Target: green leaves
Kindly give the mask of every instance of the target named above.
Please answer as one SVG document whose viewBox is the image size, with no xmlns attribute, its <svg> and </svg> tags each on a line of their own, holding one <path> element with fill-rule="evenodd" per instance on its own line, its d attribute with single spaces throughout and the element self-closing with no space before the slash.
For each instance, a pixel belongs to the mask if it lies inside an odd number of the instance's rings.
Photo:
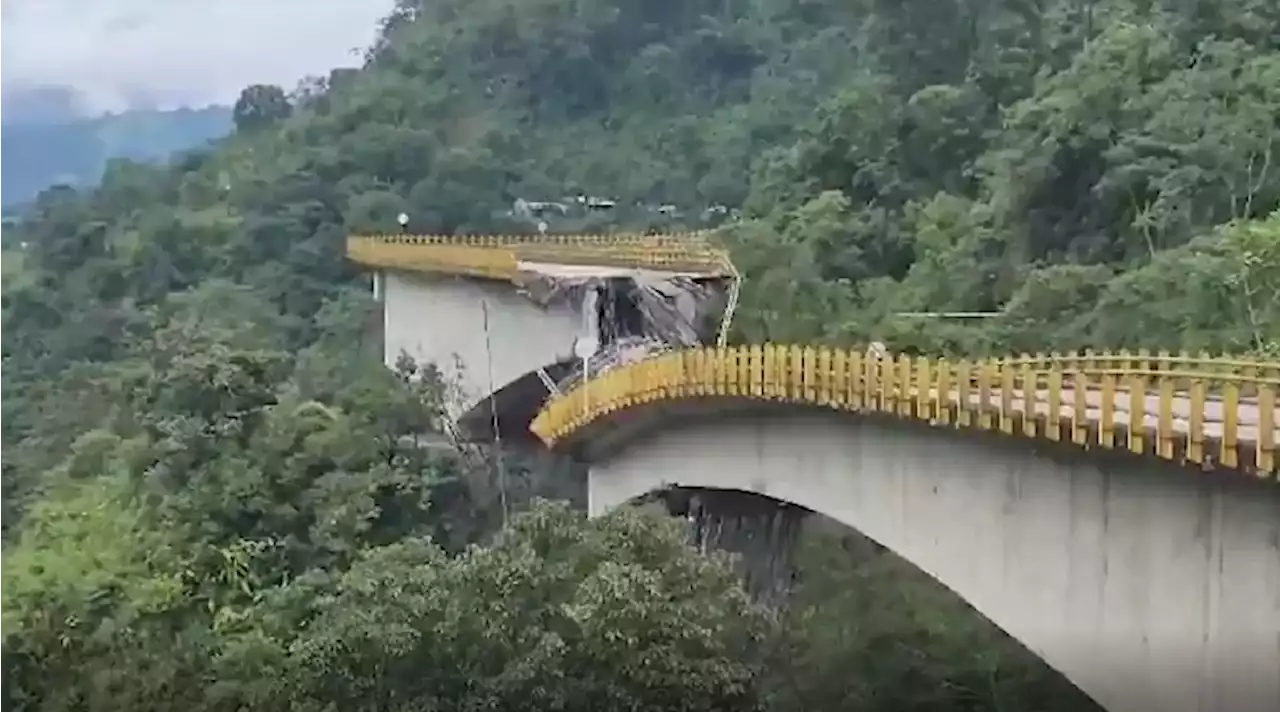
<svg viewBox="0 0 1280 712">
<path fill-rule="evenodd" d="M 367 553 L 342 580 L 336 595 L 290 649 L 301 683 L 291 694 L 307 710 L 333 701 L 346 709 L 386 709 L 412 703 L 418 709 L 651 709 L 670 705 L 685 710 L 751 709 L 757 669 L 743 652 L 759 642 L 763 619 L 753 610 L 724 562 L 706 561 L 684 545 L 682 532 L 672 524 L 625 511 L 592 522 L 562 506 L 542 503 L 520 517 L 490 546 L 473 548 L 451 560 L 426 541 L 407 541 Z"/>
<path fill-rule="evenodd" d="M 232 116 L 237 132 L 247 132 L 266 127 L 287 117 L 292 113 L 292 107 L 286 95 L 280 87 L 272 85 L 252 85 L 242 91 L 233 108 Z"/>
</svg>

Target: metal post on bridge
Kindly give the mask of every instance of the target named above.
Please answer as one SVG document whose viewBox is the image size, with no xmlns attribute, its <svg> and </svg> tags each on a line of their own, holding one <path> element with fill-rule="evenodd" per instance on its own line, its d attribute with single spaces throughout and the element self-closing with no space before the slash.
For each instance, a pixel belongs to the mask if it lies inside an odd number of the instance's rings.
<svg viewBox="0 0 1280 712">
<path fill-rule="evenodd" d="M 494 452 L 496 459 L 496 466 L 499 483 L 499 492 L 504 528 L 509 520 L 509 510 L 507 496 L 507 475 L 505 465 L 504 451 L 497 407 L 496 387 L 493 361 L 488 300 L 481 299 L 481 303 L 483 332 L 485 337 L 485 344 L 488 378 L 489 406 L 491 422 L 495 445 Z"/>
</svg>

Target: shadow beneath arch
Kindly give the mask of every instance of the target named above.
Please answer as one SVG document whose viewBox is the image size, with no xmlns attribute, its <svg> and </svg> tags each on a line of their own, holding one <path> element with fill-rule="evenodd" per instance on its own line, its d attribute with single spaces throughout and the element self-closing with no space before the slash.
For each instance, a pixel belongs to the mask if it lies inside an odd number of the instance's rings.
<svg viewBox="0 0 1280 712">
<path fill-rule="evenodd" d="M 712 550 L 724 551 L 734 555 L 736 568 L 744 586 L 755 600 L 775 608 L 785 608 L 792 585 L 792 555 L 803 522 L 810 514 L 809 510 L 788 503 L 746 492 L 675 487 L 652 493 L 634 501 L 660 504 L 666 512 L 686 520 L 691 545 L 705 553 Z"/>
<path fill-rule="evenodd" d="M 744 536 L 742 529 L 708 543 L 739 556 L 740 571 L 770 572 L 785 579 L 785 605 L 773 602 L 778 627 L 768 642 L 768 686 L 774 696 L 772 709 L 946 712 L 1004 710 L 1023 712 L 1101 712 L 1102 708 L 1080 689 L 940 582 L 885 547 L 827 516 L 759 494 L 732 490 L 674 487 L 637 497 L 633 505 L 658 508 L 688 521 L 694 543 L 713 520 L 753 519 L 764 527 Z M 780 537 L 767 523 L 785 518 L 792 522 L 792 531 Z M 772 559 L 770 563 L 744 561 L 754 556 Z"/>
<path fill-rule="evenodd" d="M 529 430 L 530 424 L 551 394 L 535 369 L 526 373 L 474 405 L 457 420 L 459 438 L 468 443 L 491 443 L 500 439 L 504 442 L 520 444 L 541 444 Z M 546 365 L 543 369 L 552 382 L 560 382 L 572 372 L 575 364 L 571 359 Z"/>
</svg>

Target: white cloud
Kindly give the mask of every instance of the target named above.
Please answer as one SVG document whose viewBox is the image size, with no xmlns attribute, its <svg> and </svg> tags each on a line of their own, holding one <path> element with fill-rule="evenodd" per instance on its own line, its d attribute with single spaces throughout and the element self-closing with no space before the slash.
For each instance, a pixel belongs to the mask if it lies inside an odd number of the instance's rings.
<svg viewBox="0 0 1280 712">
<path fill-rule="evenodd" d="M 366 48 L 375 36 L 377 21 L 391 9 L 392 0 L 35 0 L 6 0 L 0 20 L 0 67 L 5 83 L 70 85 L 81 91 L 89 104 L 98 109 L 118 109 L 130 103 L 130 97 L 148 97 L 164 106 L 191 105 L 233 101 L 243 87 L 252 83 L 275 83 L 291 89 L 305 75 L 326 74 L 332 67 L 356 65 L 360 60 L 351 50 Z"/>
</svg>

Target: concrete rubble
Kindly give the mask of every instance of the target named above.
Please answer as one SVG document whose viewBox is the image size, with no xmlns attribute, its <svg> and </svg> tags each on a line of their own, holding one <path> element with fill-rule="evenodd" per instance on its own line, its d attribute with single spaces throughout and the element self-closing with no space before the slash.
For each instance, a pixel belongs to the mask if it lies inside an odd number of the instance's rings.
<svg viewBox="0 0 1280 712">
<path fill-rule="evenodd" d="M 543 306 L 562 301 L 580 306 L 584 317 L 582 336 L 592 339 L 597 348 L 585 364 L 585 372 L 595 375 L 621 365 L 626 365 L 674 348 L 693 347 L 707 342 L 714 334 L 717 316 L 724 305 L 724 291 L 717 282 L 699 281 L 694 275 L 674 274 L 632 269 L 593 268 L 576 270 L 569 266 L 559 265 L 549 269 L 526 270 L 521 288 L 526 297 Z M 576 364 L 571 373 L 556 384 L 561 393 L 581 380 L 584 372 L 583 360 L 575 358 Z"/>
</svg>

